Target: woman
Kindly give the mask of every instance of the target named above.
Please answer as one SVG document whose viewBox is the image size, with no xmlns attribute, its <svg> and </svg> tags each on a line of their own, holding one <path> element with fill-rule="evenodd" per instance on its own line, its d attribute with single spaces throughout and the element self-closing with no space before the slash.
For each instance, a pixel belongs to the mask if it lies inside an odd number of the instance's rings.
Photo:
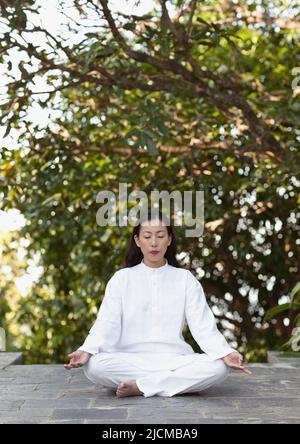
<svg viewBox="0 0 300 444">
<path fill-rule="evenodd" d="M 166 217 L 160 211 L 153 216 L 150 210 L 145 218 L 139 220 L 139 224 L 134 227 L 131 242 L 125 256 L 125 267 L 115 272 L 107 284 L 104 298 L 100 307 L 97 319 L 81 347 L 69 355 L 70 362 L 64 365 L 66 369 L 82 367 L 86 377 L 94 383 L 115 389 L 118 397 L 142 395 L 146 397 L 157 395 L 170 397 L 177 394 L 198 392 L 224 380 L 228 375 L 231 368 L 239 369 L 251 375 L 249 370 L 243 367 L 243 356 L 228 345 L 227 341 L 217 328 L 214 316 L 206 301 L 202 286 L 190 271 L 180 266 L 176 259 L 176 241 L 172 227 Z M 186 321 L 191 333 L 204 353 L 195 353 L 192 347 L 183 340 L 182 329 Z"/>
</svg>

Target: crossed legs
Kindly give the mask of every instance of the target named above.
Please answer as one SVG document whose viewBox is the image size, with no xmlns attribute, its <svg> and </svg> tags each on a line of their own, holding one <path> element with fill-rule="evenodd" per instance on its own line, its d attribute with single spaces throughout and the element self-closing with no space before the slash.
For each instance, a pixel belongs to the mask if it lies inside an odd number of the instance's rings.
<svg viewBox="0 0 300 444">
<path fill-rule="evenodd" d="M 195 353 L 194 359 L 190 363 L 173 370 L 167 370 L 151 371 L 142 369 L 130 363 L 128 359 L 124 359 L 117 353 L 100 353 L 91 357 L 88 362 L 83 368 L 84 373 L 87 378 L 94 383 L 115 389 L 117 396 L 144 395 L 144 397 L 157 396 L 165 396 L 169 397 L 180 394 L 194 392 L 198 392 L 205 389 L 226 379 L 231 369 L 224 363 L 222 359 L 213 360 L 205 354 Z"/>
</svg>

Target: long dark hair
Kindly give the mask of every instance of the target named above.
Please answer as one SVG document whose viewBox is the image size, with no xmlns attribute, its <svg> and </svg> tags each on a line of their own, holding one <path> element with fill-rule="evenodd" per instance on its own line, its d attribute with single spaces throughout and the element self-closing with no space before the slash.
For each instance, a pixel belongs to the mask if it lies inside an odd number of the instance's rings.
<svg viewBox="0 0 300 444">
<path fill-rule="evenodd" d="M 135 235 L 139 236 L 141 224 L 146 221 L 150 221 L 158 218 L 161 221 L 165 223 L 168 231 L 168 235 L 172 235 L 172 240 L 166 251 L 164 256 L 167 260 L 169 265 L 179 268 L 186 268 L 179 264 L 176 258 L 176 240 L 171 222 L 168 219 L 161 211 L 155 210 L 154 215 L 150 208 L 147 215 L 139 219 L 139 224 L 134 227 L 131 238 L 130 244 L 125 254 L 125 260 L 124 267 L 132 267 L 140 263 L 143 258 L 143 254 L 140 249 L 136 244 L 134 237 Z"/>
</svg>

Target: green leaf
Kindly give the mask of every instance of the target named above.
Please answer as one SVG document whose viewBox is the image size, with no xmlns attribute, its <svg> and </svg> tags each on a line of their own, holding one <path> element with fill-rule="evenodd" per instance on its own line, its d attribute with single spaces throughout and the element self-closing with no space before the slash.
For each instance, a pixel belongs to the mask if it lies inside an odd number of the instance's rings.
<svg viewBox="0 0 300 444">
<path fill-rule="evenodd" d="M 128 22 L 130 23 L 125 23 L 127 24 L 123 25 L 123 28 L 127 30 L 134 31 L 136 27 L 136 24 L 133 22 Z"/>
<path fill-rule="evenodd" d="M 275 316 L 280 313 L 289 309 L 290 308 L 290 304 L 289 303 L 285 303 L 272 308 L 267 311 L 264 316 L 264 322 Z"/>
<path fill-rule="evenodd" d="M 160 43 L 161 51 L 164 57 L 168 58 L 170 55 L 170 43 L 168 39 L 169 38 L 163 37 L 160 41 Z"/>
<path fill-rule="evenodd" d="M 291 304 L 292 304 L 295 297 L 299 292 L 300 294 L 300 282 L 298 282 L 294 287 L 291 292 L 290 297 L 291 295 Z"/>
<path fill-rule="evenodd" d="M 145 140 L 147 148 L 148 151 L 151 156 L 154 156 L 158 154 L 159 152 L 153 140 L 146 134 L 145 136 Z"/>
<path fill-rule="evenodd" d="M 53 200 L 59 200 L 62 194 L 63 193 L 56 193 L 54 194 L 43 201 L 42 200 L 41 205 L 44 205 Z"/>
</svg>

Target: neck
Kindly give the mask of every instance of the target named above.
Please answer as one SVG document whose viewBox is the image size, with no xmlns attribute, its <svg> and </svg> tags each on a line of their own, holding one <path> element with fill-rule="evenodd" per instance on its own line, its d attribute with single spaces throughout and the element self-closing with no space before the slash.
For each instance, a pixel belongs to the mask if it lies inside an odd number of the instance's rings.
<svg viewBox="0 0 300 444">
<path fill-rule="evenodd" d="M 165 258 L 162 258 L 160 261 L 156 262 L 151 262 L 144 258 L 143 257 L 143 261 L 145 265 L 150 267 L 153 268 L 158 268 L 166 264 L 166 262 Z"/>
</svg>

